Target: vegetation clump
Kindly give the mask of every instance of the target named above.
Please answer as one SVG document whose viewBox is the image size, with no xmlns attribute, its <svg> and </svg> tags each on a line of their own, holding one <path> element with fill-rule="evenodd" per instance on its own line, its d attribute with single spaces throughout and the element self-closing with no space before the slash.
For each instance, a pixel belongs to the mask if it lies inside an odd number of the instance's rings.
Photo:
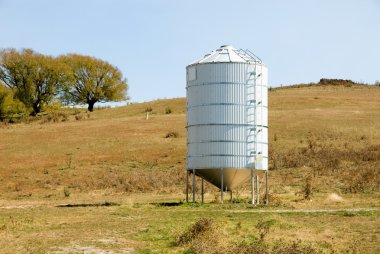
<svg viewBox="0 0 380 254">
<path fill-rule="evenodd" d="M 68 121 L 68 117 L 69 117 L 67 113 L 63 112 L 53 112 L 49 113 L 42 118 L 42 123 L 48 123 L 52 122 L 55 123 Z"/>
<path fill-rule="evenodd" d="M 67 197 L 68 197 L 72 194 L 71 193 L 68 187 L 64 187 L 63 192 L 64 192 L 64 196 Z"/>
<path fill-rule="evenodd" d="M 331 79 L 323 78 L 319 81 L 318 85 L 325 85 L 340 86 L 351 87 L 355 85 L 359 85 L 360 84 L 352 81 L 353 80 L 336 79 Z"/>
<path fill-rule="evenodd" d="M 168 132 L 165 136 L 165 138 L 178 138 L 179 136 L 178 132 L 174 131 L 172 131 Z"/>
<path fill-rule="evenodd" d="M 275 224 L 275 220 L 259 221 L 256 227 L 259 231 L 260 238 L 250 237 L 246 240 L 236 242 L 229 240 L 229 237 L 224 234 L 213 220 L 208 218 L 200 218 L 185 231 L 177 237 L 175 244 L 177 246 L 187 247 L 185 253 L 202 254 L 207 254 L 211 253 L 216 254 L 293 254 L 319 254 L 326 253 L 322 250 L 310 244 L 299 241 L 288 242 L 281 240 L 269 242 L 264 241 L 265 235 L 269 233 L 269 228 Z M 334 253 L 334 249 L 328 248 L 328 251 Z"/>
<path fill-rule="evenodd" d="M 319 254 L 326 253 L 322 250 L 314 247 L 310 244 L 304 243 L 300 240 L 291 242 L 287 242 L 280 240 L 270 244 L 265 243 L 257 240 L 254 240 L 249 242 L 245 241 L 238 243 L 233 244 L 229 246 L 228 250 L 221 253 L 234 254 L 236 253 L 241 254 Z M 334 253 L 333 250 L 328 251 Z"/>
<path fill-rule="evenodd" d="M 14 94 L 11 88 L 6 88 L 6 87 L 0 84 L 0 121 L 2 121 L 6 120 L 11 121 L 15 118 L 19 118 L 24 116 L 25 115 L 27 111 L 25 106 L 21 101 L 16 98 L 14 98 Z"/>
<path fill-rule="evenodd" d="M 184 245 L 190 243 L 198 238 L 203 236 L 208 233 L 215 230 L 214 220 L 207 218 L 201 218 L 198 220 L 193 224 L 183 233 L 178 237 L 176 242 L 178 246 Z"/>
<path fill-rule="evenodd" d="M 274 225 L 276 221 L 274 220 L 269 220 L 265 221 L 259 221 L 256 225 L 257 230 L 258 229 L 261 242 L 262 241 L 264 241 L 266 235 L 269 233 L 270 227 Z"/>
<path fill-rule="evenodd" d="M 347 87 L 364 86 L 368 84 L 358 83 L 351 80 L 339 79 L 335 79 L 321 78 L 318 83 L 297 84 L 293 85 L 289 85 L 285 86 L 281 85 L 280 87 L 271 87 L 270 86 L 269 91 L 275 91 L 280 89 L 297 88 L 301 88 L 315 86 L 325 86 L 323 87 L 330 86 L 338 86 Z M 376 81 L 375 83 L 375 87 L 377 85 Z M 316 100 L 319 97 L 315 97 Z"/>
<path fill-rule="evenodd" d="M 219 253 L 223 253 L 223 250 L 226 250 L 223 245 L 223 240 L 220 233 L 213 220 L 209 218 L 200 218 L 193 224 L 183 233 L 177 237 L 176 242 L 176 246 L 187 246 L 188 248 L 187 253 L 205 254 L 208 253 L 215 254 Z"/>
<path fill-rule="evenodd" d="M 305 183 L 303 187 L 303 198 L 306 200 L 310 200 L 312 196 L 313 192 L 312 194 L 312 178 L 311 176 L 307 176 L 305 180 Z"/>
<path fill-rule="evenodd" d="M 165 107 L 165 114 L 171 114 L 172 112 L 171 108 L 167 107 L 166 109 Z"/>
</svg>

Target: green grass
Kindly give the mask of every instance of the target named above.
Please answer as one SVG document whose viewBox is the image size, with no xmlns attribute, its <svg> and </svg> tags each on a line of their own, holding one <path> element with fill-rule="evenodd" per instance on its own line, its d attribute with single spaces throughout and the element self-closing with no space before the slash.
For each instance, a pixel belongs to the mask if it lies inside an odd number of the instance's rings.
<svg viewBox="0 0 380 254">
<path fill-rule="evenodd" d="M 342 250 L 349 249 L 354 242 L 362 253 L 378 253 L 380 249 L 378 245 L 379 211 L 363 212 L 339 212 L 326 214 L 320 213 L 254 213 L 252 209 L 246 208 L 237 208 L 227 209 L 218 205 L 213 205 L 193 207 L 186 205 L 175 207 L 163 207 L 152 205 L 143 205 L 135 206 L 131 204 L 119 206 L 91 208 L 59 208 L 52 206 L 46 206 L 23 209 L 0 210 L 0 246 L 5 253 L 28 252 L 36 253 L 68 248 L 75 250 L 74 246 L 95 247 L 105 250 L 120 251 L 127 248 L 133 248 L 139 253 L 181 253 L 186 248 L 173 245 L 177 236 L 183 232 L 199 218 L 212 218 L 228 238 L 228 241 L 232 242 L 259 237 L 258 223 L 264 221 L 272 221 L 269 231 L 264 240 L 269 243 L 281 239 L 288 241 L 300 239 L 304 242 L 311 242 L 321 249 L 331 245 L 333 249 Z"/>
</svg>

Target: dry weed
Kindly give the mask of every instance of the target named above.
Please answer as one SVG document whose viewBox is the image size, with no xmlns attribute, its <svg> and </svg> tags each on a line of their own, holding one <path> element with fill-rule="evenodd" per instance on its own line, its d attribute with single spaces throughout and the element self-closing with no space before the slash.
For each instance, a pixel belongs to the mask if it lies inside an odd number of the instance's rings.
<svg viewBox="0 0 380 254">
<path fill-rule="evenodd" d="M 222 233 L 218 229 L 214 221 L 208 218 L 201 218 L 192 225 L 182 234 L 177 237 L 176 244 L 178 246 L 188 246 L 188 253 L 205 254 L 215 254 L 224 253 L 225 247 L 223 244 L 223 240 Z"/>
</svg>

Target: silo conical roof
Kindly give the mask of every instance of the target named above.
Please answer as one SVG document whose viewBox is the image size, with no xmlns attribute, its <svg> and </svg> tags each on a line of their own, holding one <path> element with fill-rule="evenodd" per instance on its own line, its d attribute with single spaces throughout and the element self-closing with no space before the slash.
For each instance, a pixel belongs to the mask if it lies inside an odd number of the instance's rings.
<svg viewBox="0 0 380 254">
<path fill-rule="evenodd" d="M 191 65 L 209 63 L 240 63 L 238 62 L 244 63 L 261 62 L 261 60 L 251 52 L 247 50 L 245 50 L 237 49 L 230 45 L 222 45 L 220 48 L 213 51 L 207 54 L 202 58 L 190 64 Z"/>
</svg>

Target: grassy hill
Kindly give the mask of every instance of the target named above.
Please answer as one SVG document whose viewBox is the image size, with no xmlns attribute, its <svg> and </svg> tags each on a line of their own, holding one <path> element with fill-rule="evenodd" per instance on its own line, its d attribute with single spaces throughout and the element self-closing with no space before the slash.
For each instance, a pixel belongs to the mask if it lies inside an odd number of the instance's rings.
<svg viewBox="0 0 380 254">
<path fill-rule="evenodd" d="M 132 104 L 124 107 L 99 109 L 90 114 L 83 110 L 67 109 L 63 112 L 52 113 L 37 120 L 18 124 L 0 124 L 0 242 L 0 247 L 13 251 L 44 252 L 58 245 L 72 252 L 79 251 L 69 244 L 76 238 L 79 245 L 128 253 L 126 245 L 141 253 L 180 253 L 188 247 L 171 247 L 174 238 L 197 218 L 207 216 L 226 226 L 224 230 L 237 241 L 258 234 L 257 221 L 268 219 L 274 220 L 273 233 L 267 237 L 270 241 L 278 239 L 311 241 L 321 248 L 327 250 L 331 248 L 345 250 L 354 246 L 363 252 L 374 253 L 380 250 L 378 242 L 379 212 L 354 212 L 349 214 L 313 215 L 252 215 L 243 211 L 249 205 L 242 203 L 231 208 L 231 213 L 218 206 L 202 207 L 195 210 L 188 207 L 171 208 L 150 206 L 151 202 L 184 200 L 186 150 L 185 107 L 185 98 L 180 98 Z M 269 98 L 270 188 L 271 207 L 291 209 L 336 209 L 362 207 L 379 207 L 380 165 L 380 86 L 321 84 L 270 89 Z M 100 202 L 105 200 L 119 203 L 123 206 L 91 210 L 76 208 L 67 213 L 53 206 L 60 203 L 79 203 Z M 206 185 L 206 202 L 217 202 L 218 193 L 216 188 Z M 245 202 L 250 189 L 243 185 L 236 195 L 236 201 Z M 106 239 L 112 238 L 115 243 L 110 245 L 101 242 L 93 243 L 93 239 Z M 38 236 L 48 237 L 40 240 L 38 247 L 30 241 Z M 149 107 L 153 108 L 149 120 L 145 120 L 145 110 Z M 303 198 L 307 187 L 312 194 L 311 200 Z M 52 239 L 47 236 L 61 234 L 61 239 Z M 244 230 L 236 229 L 236 224 L 243 225 Z M 121 223 L 126 229 L 116 227 Z M 172 114 L 165 114 L 168 108 Z"/>
<path fill-rule="evenodd" d="M 103 189 L 120 192 L 173 191 L 182 192 L 186 152 L 185 107 L 185 98 L 180 98 L 133 104 L 118 108 L 105 108 L 90 114 L 78 110 L 65 112 L 64 122 L 55 122 L 47 116 L 38 121 L 12 125 L 1 125 L 0 134 L 1 144 L 0 165 L 1 179 L 6 179 L 0 187 L 1 193 L 6 196 L 13 197 L 29 195 L 40 195 L 59 196 L 63 187 L 71 188 L 71 192 L 79 192 Z M 380 122 L 380 88 L 369 86 L 306 86 L 275 89 L 269 93 L 269 112 L 271 169 L 302 168 L 306 167 L 323 175 L 329 175 L 342 170 L 355 174 L 358 166 L 363 170 L 379 166 Z M 339 187 L 340 192 L 350 187 L 348 183 L 339 183 L 345 179 L 340 177 L 332 179 L 333 183 L 325 188 Z M 350 189 L 356 192 L 364 192 L 366 188 L 373 189 L 380 179 L 376 177 L 364 184 L 362 189 Z M 145 110 L 149 107 L 153 108 L 149 120 L 145 120 Z M 178 134 L 178 138 L 164 138 L 170 131 Z M 170 109 L 173 113 L 165 114 L 165 109 Z M 58 115 L 57 121 L 63 121 Z M 275 178 L 278 172 L 273 172 Z"/>
</svg>

